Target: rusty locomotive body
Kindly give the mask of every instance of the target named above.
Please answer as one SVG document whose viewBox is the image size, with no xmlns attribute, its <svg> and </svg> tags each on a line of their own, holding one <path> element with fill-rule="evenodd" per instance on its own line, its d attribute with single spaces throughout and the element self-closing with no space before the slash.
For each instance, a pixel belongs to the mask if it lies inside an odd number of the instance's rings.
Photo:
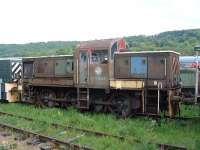
<svg viewBox="0 0 200 150">
<path fill-rule="evenodd" d="M 157 114 L 163 110 L 167 111 L 170 115 L 174 115 L 177 111 L 179 102 L 177 99 L 180 86 L 179 83 L 179 55 L 174 52 L 130 52 L 127 48 L 126 40 L 120 39 L 109 39 L 107 40 L 99 40 L 82 42 L 78 44 L 73 55 L 47 57 L 27 58 L 23 59 L 23 101 L 42 105 L 46 104 L 50 106 L 58 105 L 66 107 L 69 105 L 73 104 L 81 110 L 87 110 L 111 112 L 124 116 L 128 116 L 132 113 L 150 113 Z"/>
<path fill-rule="evenodd" d="M 69 96 L 74 93 L 73 84 L 74 61 L 72 55 L 67 55 L 63 56 L 47 57 L 43 57 L 27 58 L 23 59 L 23 84 L 22 101 L 26 102 L 35 103 L 40 103 L 38 104 L 46 103 L 50 106 L 57 102 L 57 103 L 61 105 L 65 103 Z"/>
<path fill-rule="evenodd" d="M 179 58 L 179 54 L 175 52 L 171 51 L 156 51 L 154 52 L 151 51 L 147 52 L 131 52 L 117 53 L 115 56 L 114 70 L 115 78 L 113 82 L 111 80 L 111 87 L 122 89 L 126 89 L 132 92 L 131 93 L 135 92 L 135 96 L 131 98 L 130 102 L 132 103 L 132 107 L 138 112 L 154 114 L 158 113 L 162 111 L 167 111 L 171 115 L 176 114 L 179 109 L 179 104 L 180 96 L 179 98 L 180 90 L 180 81 Z"/>
</svg>

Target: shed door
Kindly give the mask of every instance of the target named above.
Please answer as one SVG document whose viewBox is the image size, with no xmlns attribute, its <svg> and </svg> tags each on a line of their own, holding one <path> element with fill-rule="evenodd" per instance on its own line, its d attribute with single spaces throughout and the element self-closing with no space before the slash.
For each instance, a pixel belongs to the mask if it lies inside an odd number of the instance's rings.
<svg viewBox="0 0 200 150">
<path fill-rule="evenodd" d="M 88 52 L 86 51 L 80 51 L 79 56 L 79 83 L 82 84 L 86 84 L 88 80 Z"/>
</svg>

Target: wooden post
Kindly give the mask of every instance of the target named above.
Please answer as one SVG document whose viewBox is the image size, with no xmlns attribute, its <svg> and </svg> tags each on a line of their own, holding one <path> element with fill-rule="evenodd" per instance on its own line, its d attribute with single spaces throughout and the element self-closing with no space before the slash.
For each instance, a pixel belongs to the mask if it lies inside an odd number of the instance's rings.
<svg viewBox="0 0 200 150">
<path fill-rule="evenodd" d="M 173 115 L 173 111 L 172 100 L 171 101 L 172 97 L 172 90 L 169 90 L 168 93 L 168 113 L 170 117 Z"/>
<path fill-rule="evenodd" d="M 157 108 L 157 112 L 159 115 L 160 111 L 160 89 L 162 89 L 162 82 L 158 82 L 158 98 L 157 103 L 158 103 Z"/>
<path fill-rule="evenodd" d="M 158 89 L 157 93 L 158 91 L 158 95 L 157 104 L 158 102 L 157 107 L 157 114 L 161 113 L 160 112 L 160 86 L 158 82 Z"/>
<path fill-rule="evenodd" d="M 145 110 L 145 99 L 144 88 L 142 91 L 142 111 L 144 114 Z"/>
</svg>

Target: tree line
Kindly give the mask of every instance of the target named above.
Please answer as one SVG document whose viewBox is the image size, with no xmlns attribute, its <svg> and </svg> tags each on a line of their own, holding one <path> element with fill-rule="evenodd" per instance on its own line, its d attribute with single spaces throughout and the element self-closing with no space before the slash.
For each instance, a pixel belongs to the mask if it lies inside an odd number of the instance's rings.
<svg viewBox="0 0 200 150">
<path fill-rule="evenodd" d="M 159 34 L 150 36 L 141 35 L 137 36 L 132 36 L 124 37 L 127 41 L 129 46 L 132 51 L 144 51 L 149 50 L 147 51 L 164 50 L 173 50 L 178 52 L 182 54 L 183 55 L 194 55 L 193 47 L 198 44 L 200 44 L 200 29 L 189 29 L 191 30 L 187 30 L 173 31 L 163 32 Z M 48 42 L 31 43 L 25 44 L 0 44 L 0 57 L 17 57 L 36 56 L 57 55 L 72 54 L 75 47 L 77 43 L 77 41 L 52 41 Z"/>
</svg>

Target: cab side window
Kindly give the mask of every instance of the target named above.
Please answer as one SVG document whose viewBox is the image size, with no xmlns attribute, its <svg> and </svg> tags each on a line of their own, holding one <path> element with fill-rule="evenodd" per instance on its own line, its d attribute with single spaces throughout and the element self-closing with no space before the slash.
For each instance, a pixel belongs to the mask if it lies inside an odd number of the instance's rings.
<svg viewBox="0 0 200 150">
<path fill-rule="evenodd" d="M 93 50 L 91 53 L 91 64 L 107 64 L 108 62 L 108 50 Z"/>
</svg>

